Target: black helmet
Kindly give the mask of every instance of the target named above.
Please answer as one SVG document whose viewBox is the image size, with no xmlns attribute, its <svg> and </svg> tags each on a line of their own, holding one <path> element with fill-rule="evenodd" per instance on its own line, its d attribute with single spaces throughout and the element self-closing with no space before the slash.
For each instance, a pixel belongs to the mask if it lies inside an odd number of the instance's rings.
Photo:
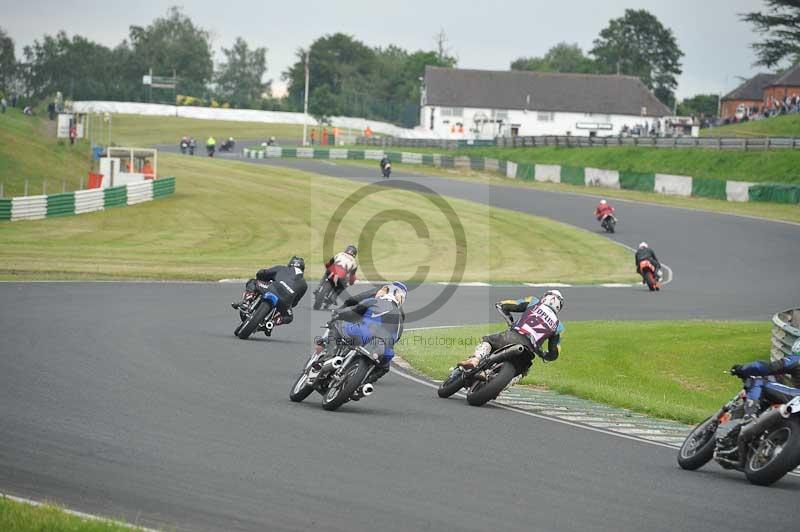
<svg viewBox="0 0 800 532">
<path fill-rule="evenodd" d="M 294 267 L 299 269 L 302 271 L 306 270 L 305 269 L 305 263 L 303 258 L 301 257 L 293 256 L 290 260 L 288 264 L 288 267 Z"/>
<path fill-rule="evenodd" d="M 344 252 L 354 257 L 357 255 L 358 251 L 356 246 L 352 245 L 349 245 L 345 248 Z"/>
</svg>

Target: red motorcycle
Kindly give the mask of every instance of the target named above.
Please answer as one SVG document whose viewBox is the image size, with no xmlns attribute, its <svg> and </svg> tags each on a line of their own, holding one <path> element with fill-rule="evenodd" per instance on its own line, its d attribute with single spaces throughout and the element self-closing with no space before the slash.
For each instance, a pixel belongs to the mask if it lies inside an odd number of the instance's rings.
<svg viewBox="0 0 800 532">
<path fill-rule="evenodd" d="M 649 260 L 645 259 L 639 263 L 639 269 L 643 279 L 643 283 L 647 285 L 650 291 L 659 291 L 661 287 L 657 270 Z"/>
<path fill-rule="evenodd" d="M 314 293 L 315 297 L 313 307 L 315 310 L 326 309 L 330 306 L 336 304 L 337 297 L 341 291 L 340 286 L 344 283 L 348 276 L 348 274 L 342 266 L 334 263 L 328 268 L 325 278 L 321 281 L 319 286 Z"/>
</svg>

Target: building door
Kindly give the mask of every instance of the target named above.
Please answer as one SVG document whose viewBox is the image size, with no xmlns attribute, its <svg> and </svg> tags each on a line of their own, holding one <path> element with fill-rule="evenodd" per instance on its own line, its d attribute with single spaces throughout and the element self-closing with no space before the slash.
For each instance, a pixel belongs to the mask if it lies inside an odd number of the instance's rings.
<svg viewBox="0 0 800 532">
<path fill-rule="evenodd" d="M 518 136 L 519 134 L 519 126 L 517 125 L 512 125 L 510 129 L 511 129 L 511 136 L 514 137 Z"/>
</svg>

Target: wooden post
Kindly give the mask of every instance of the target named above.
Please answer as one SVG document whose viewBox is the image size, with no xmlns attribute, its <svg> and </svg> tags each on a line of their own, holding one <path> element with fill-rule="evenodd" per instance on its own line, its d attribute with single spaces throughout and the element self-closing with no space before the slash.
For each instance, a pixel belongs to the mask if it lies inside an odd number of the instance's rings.
<svg viewBox="0 0 800 532">
<path fill-rule="evenodd" d="M 81 175 L 79 183 L 79 190 L 83 190 L 83 178 Z"/>
<path fill-rule="evenodd" d="M 26 177 L 24 187 L 24 196 L 28 196 L 29 185 L 29 181 Z"/>
</svg>

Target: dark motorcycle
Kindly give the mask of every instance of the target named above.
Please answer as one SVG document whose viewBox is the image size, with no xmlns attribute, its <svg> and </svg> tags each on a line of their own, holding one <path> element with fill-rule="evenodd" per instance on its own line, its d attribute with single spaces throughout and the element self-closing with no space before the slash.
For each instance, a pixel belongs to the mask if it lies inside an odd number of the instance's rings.
<svg viewBox="0 0 800 532">
<path fill-rule="evenodd" d="M 392 168 L 391 163 L 387 163 L 383 165 L 382 166 L 382 174 L 384 178 L 390 178 Z"/>
<path fill-rule="evenodd" d="M 215 152 L 215 146 L 213 145 L 207 145 L 207 153 L 209 157 L 213 157 Z"/>
<path fill-rule="evenodd" d="M 315 390 L 323 396 L 322 403 L 323 409 L 333 411 L 350 400 L 357 400 L 370 395 L 375 391 L 373 385 L 365 382 L 380 363 L 380 356 L 360 346 L 354 346 L 342 343 L 332 355 L 325 353 L 324 346 L 328 340 L 330 328 L 336 325 L 328 323 L 322 327 L 327 330 L 315 343 L 315 348 L 308 359 L 301 373 L 290 390 L 290 401 L 301 402 Z"/>
<path fill-rule="evenodd" d="M 348 273 L 340 266 L 335 263 L 330 270 L 326 272 L 326 276 L 321 281 L 318 287 L 314 292 L 315 299 L 313 305 L 314 310 L 326 309 L 330 306 L 335 304 L 340 292 L 339 285 Z"/>
<path fill-rule="evenodd" d="M 196 146 L 196 142 L 194 140 L 190 140 L 188 147 L 189 153 L 189 155 L 193 156 L 195 151 Z"/>
<path fill-rule="evenodd" d="M 453 368 L 451 374 L 442 382 L 437 391 L 440 398 L 448 398 L 463 388 L 467 389 L 466 399 L 471 406 L 480 406 L 497 397 L 503 390 L 521 380 L 528 372 L 536 355 L 542 356 L 541 352 L 532 352 L 521 344 L 512 344 L 500 348 L 485 356 L 475 368 L 467 369 L 460 367 Z M 509 327 L 513 325 L 513 320 L 501 312 Z"/>
<path fill-rule="evenodd" d="M 696 426 L 687 437 L 679 451 L 677 461 L 681 468 L 688 470 L 696 470 L 714 458 L 723 468 L 743 471 L 750 483 L 766 486 L 772 484 L 800 465 L 800 389 L 796 393 L 779 391 L 764 387 L 761 402 L 762 411 L 757 417 L 748 422 L 743 419 L 746 394 L 742 391 L 716 413 Z"/>
<path fill-rule="evenodd" d="M 230 140 L 228 140 L 223 143 L 220 147 L 220 152 L 232 152 L 235 146 L 235 142 Z"/>
<path fill-rule="evenodd" d="M 263 331 L 269 337 L 273 328 L 277 312 L 275 295 L 269 292 L 270 282 L 256 281 L 256 296 L 245 302 L 245 308 L 239 310 L 241 322 L 234 331 L 234 335 L 241 339 L 247 339 L 252 334 L 257 331 Z"/>
<path fill-rule="evenodd" d="M 187 151 L 189 147 L 189 145 L 188 141 L 181 141 L 179 147 L 180 145 L 180 150 L 181 154 L 186 154 Z"/>
<path fill-rule="evenodd" d="M 661 287 L 659 274 L 654 266 L 649 260 L 645 259 L 639 263 L 639 267 L 643 281 L 647 286 L 650 291 L 659 291 Z"/>
<path fill-rule="evenodd" d="M 602 218 L 601 223 L 601 227 L 608 233 L 615 233 L 615 227 L 618 221 L 614 215 L 608 214 Z"/>
</svg>

